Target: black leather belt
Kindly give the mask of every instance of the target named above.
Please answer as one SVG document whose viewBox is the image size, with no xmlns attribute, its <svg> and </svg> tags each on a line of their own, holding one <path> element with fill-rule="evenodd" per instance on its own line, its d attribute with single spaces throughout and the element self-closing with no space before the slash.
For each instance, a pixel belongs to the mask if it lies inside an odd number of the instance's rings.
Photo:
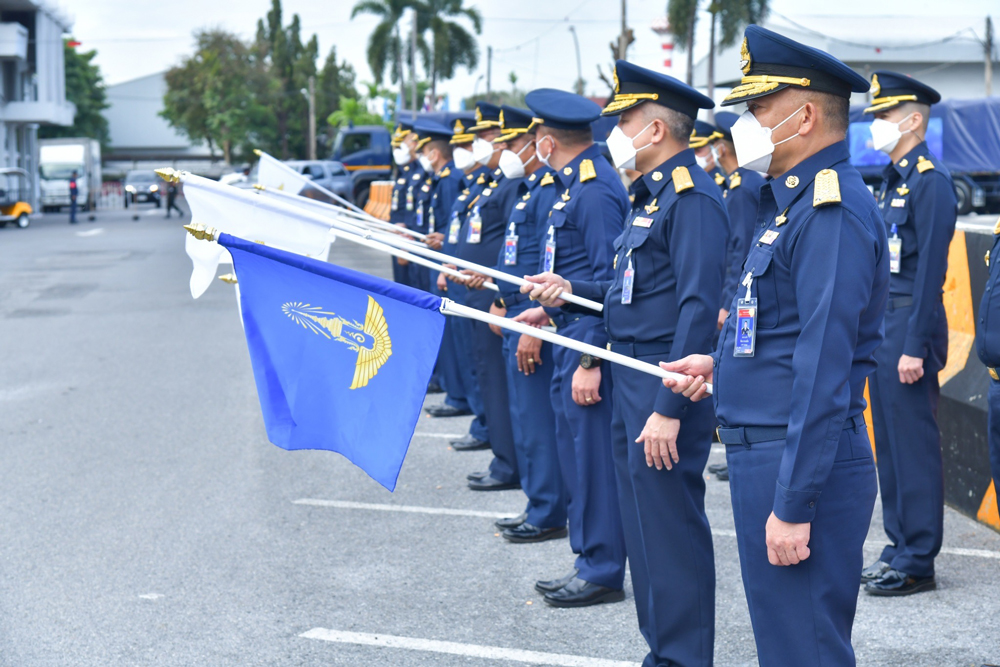
<svg viewBox="0 0 1000 667">
<path fill-rule="evenodd" d="M 887 311 L 892 312 L 892 311 L 906 307 L 912 306 L 914 302 L 913 296 L 900 296 L 902 297 L 889 298 L 887 306 Z"/>
<path fill-rule="evenodd" d="M 650 342 L 646 343 L 636 342 L 631 343 L 627 342 L 616 342 L 612 341 L 607 343 L 607 350 L 635 358 L 643 356 L 662 355 L 665 357 L 669 354 L 672 344 L 664 342 Z"/>
<path fill-rule="evenodd" d="M 743 445 L 747 447 L 753 444 L 785 439 L 787 435 L 787 426 L 776 426 L 772 427 L 762 426 L 734 427 L 720 427 L 716 430 L 720 443 L 727 445 Z M 862 414 L 846 420 L 843 427 L 844 430 L 851 429 L 858 431 L 866 425 Z"/>
</svg>

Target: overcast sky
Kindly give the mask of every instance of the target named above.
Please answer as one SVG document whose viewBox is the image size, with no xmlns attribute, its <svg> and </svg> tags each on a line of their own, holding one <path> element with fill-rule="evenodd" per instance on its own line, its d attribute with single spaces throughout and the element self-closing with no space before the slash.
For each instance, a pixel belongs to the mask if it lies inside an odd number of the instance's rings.
<svg viewBox="0 0 1000 667">
<path fill-rule="evenodd" d="M 439 86 L 440 92 L 452 94 L 452 101 L 475 92 L 479 76 L 486 73 L 486 45 L 494 48 L 492 79 L 494 89 L 510 88 L 509 73 L 515 72 L 521 89 L 548 86 L 569 89 L 576 78 L 576 59 L 570 25 L 575 26 L 580 43 L 583 76 L 589 93 L 604 95 L 608 90 L 596 75 L 599 64 L 606 72 L 612 61 L 608 45 L 620 30 L 620 4 L 619 0 L 508 0 L 502 3 L 466 0 L 468 5 L 478 7 L 484 18 L 480 67 L 473 73 L 462 71 L 458 77 Z M 250 39 L 254 34 L 256 23 L 269 9 L 271 0 L 243 0 L 238 3 L 215 0 L 172 0 L 166 3 L 137 3 L 133 0 L 60 0 L 59 5 L 75 18 L 73 34 L 82 43 L 81 50 L 97 49 L 97 61 L 108 85 L 168 69 L 192 50 L 192 32 L 199 28 L 220 27 Z M 814 29 L 822 30 L 822 17 L 808 15 L 817 12 L 858 17 L 859 24 L 879 22 L 879 30 L 892 31 L 892 16 L 901 14 L 927 16 L 930 22 L 946 7 L 960 7 L 960 13 L 971 17 L 981 36 L 983 19 L 990 10 L 1000 20 L 997 0 L 961 0 L 960 4 L 910 0 L 840 0 L 812 10 L 799 0 L 770 0 L 773 13 L 793 17 Z M 301 16 L 304 40 L 314 33 L 318 35 L 322 60 L 333 45 L 337 47 L 339 57 L 353 63 L 360 81 L 373 79 L 365 58 L 366 41 L 377 20 L 369 17 L 349 18 L 355 0 L 285 0 L 283 4 L 286 25 L 294 12 Z M 650 29 L 653 20 L 664 15 L 666 0 L 627 0 L 628 23 L 637 37 L 629 52 L 629 60 L 654 69 L 662 65 L 663 54 L 660 37 Z M 675 75 L 683 78 L 684 54 L 675 56 Z M 478 81 L 478 92 L 485 91 L 485 79 Z M 699 23 L 707 32 L 707 20 Z M 696 58 L 703 54 L 696 46 Z"/>
</svg>

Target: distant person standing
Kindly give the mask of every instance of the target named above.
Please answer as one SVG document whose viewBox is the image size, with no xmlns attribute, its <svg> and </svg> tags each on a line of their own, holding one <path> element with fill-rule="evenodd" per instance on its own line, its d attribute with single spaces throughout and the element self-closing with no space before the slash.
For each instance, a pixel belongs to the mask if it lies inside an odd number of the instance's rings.
<svg viewBox="0 0 1000 667">
<path fill-rule="evenodd" d="M 78 172 L 73 169 L 69 181 L 70 207 L 70 224 L 77 224 L 76 216 L 78 195 L 78 183 L 77 185 Z"/>
<path fill-rule="evenodd" d="M 167 185 L 167 193 L 166 218 L 170 219 L 170 214 L 172 209 L 177 211 L 178 215 L 183 218 L 185 214 L 176 204 L 176 200 L 178 193 L 178 185 L 174 182 L 169 182 Z"/>
</svg>

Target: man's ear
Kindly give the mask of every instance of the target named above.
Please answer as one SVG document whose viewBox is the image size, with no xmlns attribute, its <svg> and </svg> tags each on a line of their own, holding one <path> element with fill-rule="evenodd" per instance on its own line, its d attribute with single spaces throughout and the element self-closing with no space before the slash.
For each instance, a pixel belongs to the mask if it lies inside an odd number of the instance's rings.
<svg viewBox="0 0 1000 667">
<path fill-rule="evenodd" d="M 909 129 L 913 131 L 917 131 L 922 128 L 925 120 L 922 112 L 918 111 L 914 111 L 909 121 L 911 126 Z"/>
<path fill-rule="evenodd" d="M 805 103 L 804 107 L 801 113 L 798 132 L 801 136 L 805 136 L 816 129 L 818 118 L 818 109 L 816 104 L 810 101 Z"/>
<path fill-rule="evenodd" d="M 651 142 L 658 143 L 670 138 L 670 133 L 664 121 L 657 117 L 653 122 L 653 137 L 651 137 Z"/>
</svg>

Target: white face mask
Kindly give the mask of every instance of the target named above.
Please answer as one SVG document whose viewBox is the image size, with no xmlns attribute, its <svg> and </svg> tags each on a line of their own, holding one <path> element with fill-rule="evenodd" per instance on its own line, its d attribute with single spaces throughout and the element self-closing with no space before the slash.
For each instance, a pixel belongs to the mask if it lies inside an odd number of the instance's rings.
<svg viewBox="0 0 1000 667">
<path fill-rule="evenodd" d="M 412 161 L 412 156 L 408 148 L 404 145 L 401 145 L 394 149 L 393 150 L 393 158 L 396 165 L 400 166 L 404 166 L 408 164 Z"/>
<path fill-rule="evenodd" d="M 453 150 L 453 158 L 456 168 L 461 171 L 467 171 L 475 165 L 476 161 L 473 155 L 473 152 L 465 148 L 460 147 Z"/>
<path fill-rule="evenodd" d="M 472 151 L 475 161 L 483 165 L 487 164 L 495 151 L 495 149 L 492 143 L 483 139 L 477 137 L 473 142 Z"/>
<path fill-rule="evenodd" d="M 511 179 L 522 178 L 525 174 L 525 166 L 535 159 L 533 155 L 526 163 L 522 163 L 521 156 L 526 149 L 532 145 L 529 141 L 521 150 L 516 153 L 509 150 L 503 150 L 499 160 L 499 166 L 506 178 Z"/>
<path fill-rule="evenodd" d="M 546 136 L 536 141 L 536 155 L 541 163 L 547 167 L 551 167 L 550 161 L 552 154 L 551 150 L 547 156 L 542 156 L 540 148 L 541 144 L 545 139 L 549 139 L 550 137 Z"/>
<path fill-rule="evenodd" d="M 896 123 L 883 119 L 876 118 L 872 123 L 871 127 L 872 143 L 873 148 L 888 154 L 893 151 L 904 133 L 899 130 L 899 125 L 908 120 L 913 114 L 910 114 L 900 121 Z M 913 131 L 907 129 L 907 133 Z"/>
<path fill-rule="evenodd" d="M 695 154 L 696 163 L 700 168 L 704 170 L 708 167 L 709 163 L 709 159 L 707 156 L 703 156 Z"/>
<path fill-rule="evenodd" d="M 797 133 L 775 144 L 771 138 L 773 132 L 804 109 L 804 105 L 773 128 L 762 127 L 758 121 L 749 110 L 743 113 L 734 124 L 731 131 L 736 150 L 737 160 L 740 167 L 755 171 L 766 173 L 770 165 L 775 146 L 786 142 L 796 137 Z"/>
<path fill-rule="evenodd" d="M 645 149 L 652 145 L 652 142 L 648 143 L 640 148 L 636 148 L 632 142 L 641 135 L 651 126 L 653 121 L 652 121 L 633 137 L 626 136 L 619 126 L 615 126 L 607 140 L 607 145 L 616 167 L 620 169 L 635 169 L 635 162 L 638 151 Z"/>
<path fill-rule="evenodd" d="M 433 170 L 433 166 L 431 160 L 427 156 L 422 154 L 419 158 L 419 162 L 422 167 L 426 172 L 431 173 Z"/>
</svg>

